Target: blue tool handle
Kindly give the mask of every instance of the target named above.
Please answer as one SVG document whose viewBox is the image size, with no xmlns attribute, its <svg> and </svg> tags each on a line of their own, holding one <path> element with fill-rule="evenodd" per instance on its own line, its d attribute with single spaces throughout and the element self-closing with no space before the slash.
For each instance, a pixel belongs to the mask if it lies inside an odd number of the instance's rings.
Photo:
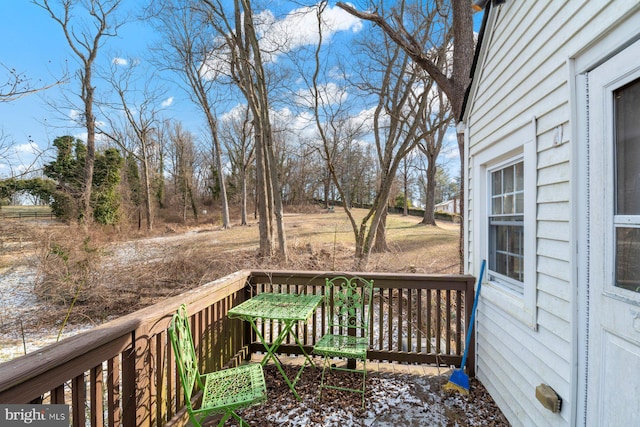
<svg viewBox="0 0 640 427">
<path fill-rule="evenodd" d="M 461 370 L 465 367 L 469 347 L 473 329 L 476 309 L 480 293 L 481 285 L 484 272 L 485 268 L 486 260 L 482 260 L 481 267 L 477 285 L 477 289 L 475 294 L 473 306 L 470 320 L 468 326 L 468 330 L 465 343 L 465 348 L 462 361 L 460 368 Z"/>
</svg>

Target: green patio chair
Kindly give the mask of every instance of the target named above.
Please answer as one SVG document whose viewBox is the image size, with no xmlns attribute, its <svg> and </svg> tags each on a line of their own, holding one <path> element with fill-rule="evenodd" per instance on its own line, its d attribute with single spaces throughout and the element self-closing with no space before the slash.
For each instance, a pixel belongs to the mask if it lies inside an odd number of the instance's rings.
<svg viewBox="0 0 640 427">
<path fill-rule="evenodd" d="M 240 426 L 248 425 L 235 411 L 261 402 L 266 400 L 266 388 L 263 370 L 261 364 L 249 364 L 201 375 L 199 369 L 185 305 L 181 305 L 177 313 L 173 316 L 169 329 L 169 333 L 176 360 L 177 367 L 184 393 L 186 405 L 190 420 L 194 426 L 201 426 L 202 421 L 211 414 L 216 413 L 224 414 L 218 426 L 222 426 L 228 418 L 232 417 L 239 421 Z M 202 391 L 201 403 L 198 408 L 194 408 L 192 401 L 198 390 Z"/>
<path fill-rule="evenodd" d="M 327 318 L 328 333 L 323 336 L 314 346 L 313 353 L 320 356 L 324 357 L 323 369 L 320 390 L 320 397 L 324 388 L 330 388 L 361 393 L 363 409 L 365 404 L 366 370 L 367 351 L 369 347 L 369 322 L 371 313 L 373 282 L 359 277 L 350 277 L 340 276 L 332 279 L 326 279 L 325 304 L 325 311 Z M 326 384 L 325 377 L 327 369 L 351 372 L 362 374 L 362 387 L 357 389 L 341 386 Z M 349 366 L 349 362 L 344 368 L 333 365 L 331 359 L 336 357 L 352 360 L 362 360 L 364 369 Z"/>
</svg>

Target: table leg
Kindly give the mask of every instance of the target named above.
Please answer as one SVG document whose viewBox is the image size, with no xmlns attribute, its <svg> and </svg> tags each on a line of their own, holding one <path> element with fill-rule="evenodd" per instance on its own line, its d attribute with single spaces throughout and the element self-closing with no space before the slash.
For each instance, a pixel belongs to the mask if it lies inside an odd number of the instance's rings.
<svg viewBox="0 0 640 427">
<path fill-rule="evenodd" d="M 267 353 L 261 362 L 261 366 L 265 366 L 268 361 L 272 358 L 276 367 L 279 371 L 290 389 L 298 400 L 302 400 L 294 388 L 300 376 L 302 370 L 299 371 L 293 384 L 289 379 L 281 365 L 281 364 L 275 353 L 281 344 L 291 331 L 294 322 L 284 322 L 285 326 L 280 332 L 273 344 L 269 346 L 257 327 L 254 321 L 249 322 L 263 345 L 267 349 Z M 298 341 L 296 336 L 296 341 Z"/>
</svg>

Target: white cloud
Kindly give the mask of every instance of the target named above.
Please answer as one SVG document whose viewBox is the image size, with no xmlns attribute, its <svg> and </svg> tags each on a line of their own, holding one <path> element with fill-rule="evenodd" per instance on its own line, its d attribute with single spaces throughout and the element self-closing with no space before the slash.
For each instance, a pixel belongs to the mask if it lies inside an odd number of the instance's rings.
<svg viewBox="0 0 640 427">
<path fill-rule="evenodd" d="M 225 123 L 234 120 L 240 120 L 244 118 L 247 107 L 246 104 L 237 104 L 227 112 L 223 113 L 220 117 L 221 122 Z"/>
<path fill-rule="evenodd" d="M 14 144 L 13 149 L 16 154 L 26 154 L 33 155 L 37 154 L 41 151 L 37 144 L 34 142 L 31 142 L 22 144 L 15 145 Z"/>
<path fill-rule="evenodd" d="M 283 19 L 277 20 L 276 16 L 269 9 L 254 15 L 263 62 L 275 62 L 278 56 L 300 47 L 317 44 L 320 38 L 318 30 L 317 15 L 317 7 L 311 6 L 292 10 Z M 323 41 L 328 43 L 334 34 L 345 31 L 359 32 L 363 26 L 361 20 L 336 7 L 328 7 L 323 11 L 322 20 L 322 27 Z M 200 74 L 205 78 L 213 80 L 220 74 L 228 73 L 230 54 L 227 47 L 217 51 L 204 61 Z M 225 41 L 218 36 L 219 45 Z"/>
<path fill-rule="evenodd" d="M 260 41 L 261 48 L 265 55 L 265 61 L 275 61 L 275 55 L 288 52 L 302 46 L 317 44 L 320 38 L 318 30 L 317 7 L 312 6 L 295 9 L 290 12 L 282 20 L 277 20 L 271 11 L 266 10 L 255 16 L 258 22 L 257 29 L 262 37 Z M 330 40 L 335 33 L 343 31 L 359 32 L 362 27 L 362 21 L 335 6 L 328 7 L 323 11 L 321 28 L 324 41 Z"/>
<path fill-rule="evenodd" d="M 161 103 L 161 107 L 164 108 L 166 108 L 172 105 L 174 100 L 174 97 L 169 97 Z"/>
<path fill-rule="evenodd" d="M 72 121 L 76 121 L 81 118 L 82 114 L 82 112 L 78 110 L 74 109 L 70 109 L 72 110 L 69 110 L 69 117 Z"/>
<path fill-rule="evenodd" d="M 114 57 L 112 61 L 113 64 L 116 65 L 120 66 L 124 66 L 128 65 L 128 61 L 126 59 L 117 57 Z"/>
</svg>

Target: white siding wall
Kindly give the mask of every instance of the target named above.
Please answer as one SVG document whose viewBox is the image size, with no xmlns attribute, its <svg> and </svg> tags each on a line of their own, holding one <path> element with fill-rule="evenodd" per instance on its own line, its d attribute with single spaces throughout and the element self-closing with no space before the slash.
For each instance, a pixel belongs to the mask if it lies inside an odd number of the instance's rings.
<svg viewBox="0 0 640 427">
<path fill-rule="evenodd" d="M 484 242 L 478 242 L 481 227 L 486 227 L 486 221 L 477 215 L 480 203 L 486 203 L 486 194 L 480 194 L 481 183 L 474 182 L 474 168 L 478 168 L 478 156 L 535 120 L 536 148 L 536 194 L 525 194 L 536 199 L 536 217 L 535 328 L 526 325 L 503 310 L 499 303 L 487 297 L 481 299 L 478 314 L 478 375 L 513 425 L 558 426 L 569 425 L 575 421 L 575 339 L 576 285 L 574 281 L 575 254 L 572 230 L 572 155 L 570 75 L 568 60 L 616 25 L 632 9 L 637 8 L 638 1 L 525 1 L 507 0 L 505 4 L 494 8 L 494 19 L 485 31 L 485 56 L 480 58 L 466 114 L 468 149 L 466 232 L 468 241 L 468 265 L 477 275 Z M 535 387 L 542 383 L 550 384 L 563 399 L 561 414 L 553 414 L 535 400 Z M 557 143 L 559 126 L 562 131 L 561 140 Z"/>
</svg>

